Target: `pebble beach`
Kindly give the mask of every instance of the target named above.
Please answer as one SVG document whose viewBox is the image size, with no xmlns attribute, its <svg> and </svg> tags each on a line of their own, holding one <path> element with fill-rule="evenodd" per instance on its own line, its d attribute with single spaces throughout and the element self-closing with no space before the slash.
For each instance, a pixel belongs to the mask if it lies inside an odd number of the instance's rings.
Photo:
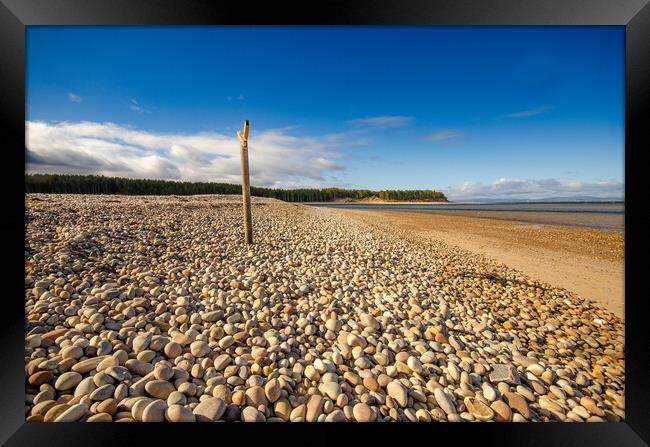
<svg viewBox="0 0 650 447">
<path fill-rule="evenodd" d="M 243 244 L 241 196 L 120 196 L 27 194 L 25 210 L 25 418 L 34 422 L 317 422 L 612 422 L 625 420 L 624 320 L 615 314 L 564 289 L 555 288 L 486 257 L 437 240 L 408 238 L 330 210 L 252 197 L 254 245 Z"/>
</svg>

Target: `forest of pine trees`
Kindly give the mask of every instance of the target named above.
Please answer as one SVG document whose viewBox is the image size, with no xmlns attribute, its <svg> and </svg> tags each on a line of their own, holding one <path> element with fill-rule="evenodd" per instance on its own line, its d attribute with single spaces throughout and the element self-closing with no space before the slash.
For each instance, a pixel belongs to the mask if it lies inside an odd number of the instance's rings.
<svg viewBox="0 0 650 447">
<path fill-rule="evenodd" d="M 144 179 L 135 179 L 89 175 L 29 174 L 25 176 L 25 193 L 91 194 L 155 195 L 188 195 L 211 194 L 241 194 L 241 186 L 236 184 L 205 182 L 184 182 Z M 405 201 L 443 201 L 447 200 L 442 192 L 431 190 L 387 190 L 377 191 L 354 189 L 327 188 L 323 189 L 279 189 L 251 187 L 251 196 L 274 198 L 289 202 L 326 202 L 338 199 L 358 199 L 377 198 L 382 200 Z"/>
</svg>

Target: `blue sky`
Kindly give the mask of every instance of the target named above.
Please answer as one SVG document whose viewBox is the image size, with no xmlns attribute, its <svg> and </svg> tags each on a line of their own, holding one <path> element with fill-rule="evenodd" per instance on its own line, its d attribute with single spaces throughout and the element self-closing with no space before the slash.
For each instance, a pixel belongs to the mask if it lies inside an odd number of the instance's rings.
<svg viewBox="0 0 650 447">
<path fill-rule="evenodd" d="M 620 27 L 63 27 L 27 27 L 27 128 L 28 172 L 96 173 L 134 177 L 239 182 L 238 146 L 235 131 L 246 117 L 251 121 L 250 160 L 254 186 L 335 186 L 376 189 L 432 188 L 445 191 L 452 200 L 481 197 L 528 198 L 577 196 L 622 197 L 624 166 L 624 29 Z"/>
</svg>

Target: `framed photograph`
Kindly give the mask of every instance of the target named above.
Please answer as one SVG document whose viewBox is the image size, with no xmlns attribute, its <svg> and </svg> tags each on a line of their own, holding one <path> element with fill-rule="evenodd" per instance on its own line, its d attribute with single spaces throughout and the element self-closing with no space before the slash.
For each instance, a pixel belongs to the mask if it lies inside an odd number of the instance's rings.
<svg viewBox="0 0 650 447">
<path fill-rule="evenodd" d="M 647 1 L 488 1 L 324 2 L 308 5 L 156 1 L 1 0 L 0 9 L 0 99 L 5 139 L 7 200 L 4 222 L 6 291 L 3 303 L 0 440 L 8 445 L 111 445 L 187 435 L 299 439 L 319 437 L 340 443 L 373 435 L 447 442 L 469 439 L 501 445 L 646 445 L 650 442 L 644 249 L 640 244 L 646 116 L 649 98 L 650 8 Z"/>
</svg>

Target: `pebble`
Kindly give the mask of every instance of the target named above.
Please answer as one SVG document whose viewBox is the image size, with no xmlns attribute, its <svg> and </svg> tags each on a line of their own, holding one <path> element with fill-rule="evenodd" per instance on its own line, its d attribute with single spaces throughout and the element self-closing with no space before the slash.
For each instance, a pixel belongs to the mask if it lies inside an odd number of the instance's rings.
<svg viewBox="0 0 650 447">
<path fill-rule="evenodd" d="M 362 422 L 373 422 L 375 419 L 375 415 L 370 406 L 364 403 L 357 403 L 353 408 L 353 413 L 355 421 Z"/>
<path fill-rule="evenodd" d="M 221 371 L 232 362 L 232 361 L 231 357 L 227 354 L 224 354 L 220 355 L 214 360 L 213 365 L 216 371 Z"/>
<path fill-rule="evenodd" d="M 136 354 L 143 351 L 147 349 L 151 341 L 152 337 L 152 333 L 145 333 L 139 335 L 135 337 L 132 344 L 133 350 Z"/>
<path fill-rule="evenodd" d="M 49 371 L 40 371 L 31 375 L 28 379 L 28 383 L 33 386 L 39 386 L 49 382 L 53 379 L 54 375 Z"/>
<path fill-rule="evenodd" d="M 491 385 L 486 382 L 482 382 L 482 393 L 485 398 L 489 401 L 491 402 L 496 400 L 497 398 L 497 392 Z"/>
<path fill-rule="evenodd" d="M 175 404 L 168 407 L 165 412 L 165 419 L 170 422 L 195 422 L 196 418 L 194 414 L 188 409 L 181 405 Z"/>
<path fill-rule="evenodd" d="M 57 379 L 54 386 L 56 390 L 62 391 L 71 389 L 77 386 L 81 382 L 82 378 L 81 374 L 72 371 L 61 374 Z"/>
<path fill-rule="evenodd" d="M 145 389 L 148 394 L 159 399 L 166 400 L 169 396 L 175 389 L 172 383 L 162 380 L 151 380 L 145 384 Z"/>
<path fill-rule="evenodd" d="M 490 405 L 490 408 L 494 411 L 495 415 L 495 421 L 500 422 L 511 422 L 512 412 L 509 406 L 504 402 L 500 400 L 497 400 Z"/>
<path fill-rule="evenodd" d="M 307 422 L 315 422 L 322 413 L 324 401 L 322 396 L 316 394 L 310 397 L 307 403 L 306 409 L 305 418 Z"/>
<path fill-rule="evenodd" d="M 370 391 L 377 391 L 381 388 L 379 384 L 375 378 L 371 376 L 367 376 L 363 378 L 363 383 L 364 387 Z"/>
<path fill-rule="evenodd" d="M 517 393 L 509 392 L 505 392 L 503 395 L 505 401 L 509 406 L 513 410 L 517 412 L 521 415 L 528 420 L 530 417 L 530 410 L 525 398 Z"/>
<path fill-rule="evenodd" d="M 223 419 L 228 422 L 240 421 L 241 419 L 241 411 L 239 407 L 236 405 L 232 404 L 227 406 L 223 416 L 222 419 Z"/>
<path fill-rule="evenodd" d="M 141 423 L 143 419 L 143 414 L 145 409 L 149 404 L 155 400 L 151 398 L 139 398 L 133 403 L 131 408 L 131 412 L 130 412 L 133 417 L 133 419 Z M 116 419 L 119 417 L 116 413 Z"/>
<path fill-rule="evenodd" d="M 219 420 L 224 414 L 226 405 L 222 399 L 213 397 L 209 397 L 200 402 L 194 409 L 193 412 L 196 418 L 197 422 L 213 422 Z"/>
<path fill-rule="evenodd" d="M 54 422 L 58 416 L 64 412 L 72 406 L 64 403 L 62 403 L 53 406 L 46 411 L 43 421 L 46 422 Z"/>
<path fill-rule="evenodd" d="M 74 422 L 80 419 L 88 410 L 88 405 L 80 403 L 70 407 L 66 409 L 56 417 L 55 422 Z"/>
<path fill-rule="evenodd" d="M 255 408 L 250 406 L 246 406 L 242 411 L 241 416 L 241 420 L 244 422 L 263 422 L 266 420 L 263 414 Z"/>
<path fill-rule="evenodd" d="M 431 416 L 425 409 L 421 408 L 415 412 L 416 419 L 420 422 L 430 422 L 431 420 Z"/>
<path fill-rule="evenodd" d="M 266 397 L 264 388 L 260 386 L 254 386 L 247 389 L 245 393 L 246 399 L 247 404 L 256 408 L 262 405 L 267 405 L 268 401 Z"/>
<path fill-rule="evenodd" d="M 114 395 L 115 391 L 115 386 L 111 384 L 106 384 L 97 388 L 90 393 L 89 397 L 91 401 L 103 401 Z"/>
<path fill-rule="evenodd" d="M 77 372 L 81 374 L 84 374 L 96 369 L 99 364 L 109 356 L 101 356 L 99 357 L 92 357 L 81 361 L 72 366 L 72 371 Z"/>
<path fill-rule="evenodd" d="M 391 381 L 386 387 L 387 392 L 390 397 L 401 407 L 405 407 L 408 402 L 407 389 L 403 384 L 398 381 Z"/>
<path fill-rule="evenodd" d="M 157 399 L 147 405 L 144 410 L 142 414 L 142 422 L 163 422 L 165 419 L 165 413 L 167 409 L 167 405 L 164 400 Z"/>
<path fill-rule="evenodd" d="M 489 406 L 477 399 L 469 397 L 467 397 L 463 400 L 467 409 L 477 420 L 482 421 L 487 421 L 493 419 L 495 414 L 493 410 Z"/>
<path fill-rule="evenodd" d="M 110 415 L 114 415 L 116 413 L 118 405 L 118 399 L 110 398 L 100 402 L 99 402 L 96 408 L 97 412 L 106 413 Z"/>
<path fill-rule="evenodd" d="M 196 341 L 191 343 L 190 347 L 190 351 L 193 356 L 198 358 L 206 356 L 211 350 L 208 345 L 205 341 Z"/>
<path fill-rule="evenodd" d="M 457 412 L 456 408 L 448 396 L 443 390 L 442 388 L 436 388 L 434 391 L 434 397 L 436 401 L 440 407 L 447 415 L 456 414 Z"/>
<path fill-rule="evenodd" d="M 341 388 L 339 384 L 335 382 L 327 382 L 329 383 L 324 383 L 321 388 L 322 388 L 322 392 L 331 399 L 335 401 L 337 398 L 342 392 Z"/>
<path fill-rule="evenodd" d="M 86 422 L 99 422 L 103 423 L 108 422 L 112 422 L 113 420 L 111 415 L 107 413 L 104 413 L 100 412 L 91 416 L 86 419 Z"/>
<path fill-rule="evenodd" d="M 545 368 L 540 365 L 536 363 L 532 363 L 527 366 L 526 370 L 534 374 L 535 376 L 540 377 L 544 373 L 545 369 Z"/>
<path fill-rule="evenodd" d="M 264 387 L 265 394 L 268 401 L 272 403 L 277 401 L 280 397 L 282 388 L 280 382 L 275 378 L 268 381 Z"/>
<path fill-rule="evenodd" d="M 125 365 L 131 372 L 141 376 L 144 376 L 152 372 L 154 368 L 152 364 L 148 363 L 135 359 L 130 359 L 125 362 Z"/>
<path fill-rule="evenodd" d="M 300 404 L 293 409 L 290 414 L 290 420 L 291 422 L 295 422 L 304 421 L 306 412 L 306 405 L 304 404 Z"/>
<path fill-rule="evenodd" d="M 344 422 L 347 420 L 344 411 L 343 411 L 339 409 L 335 409 L 330 413 L 329 413 L 325 419 L 325 422 Z"/>
</svg>

